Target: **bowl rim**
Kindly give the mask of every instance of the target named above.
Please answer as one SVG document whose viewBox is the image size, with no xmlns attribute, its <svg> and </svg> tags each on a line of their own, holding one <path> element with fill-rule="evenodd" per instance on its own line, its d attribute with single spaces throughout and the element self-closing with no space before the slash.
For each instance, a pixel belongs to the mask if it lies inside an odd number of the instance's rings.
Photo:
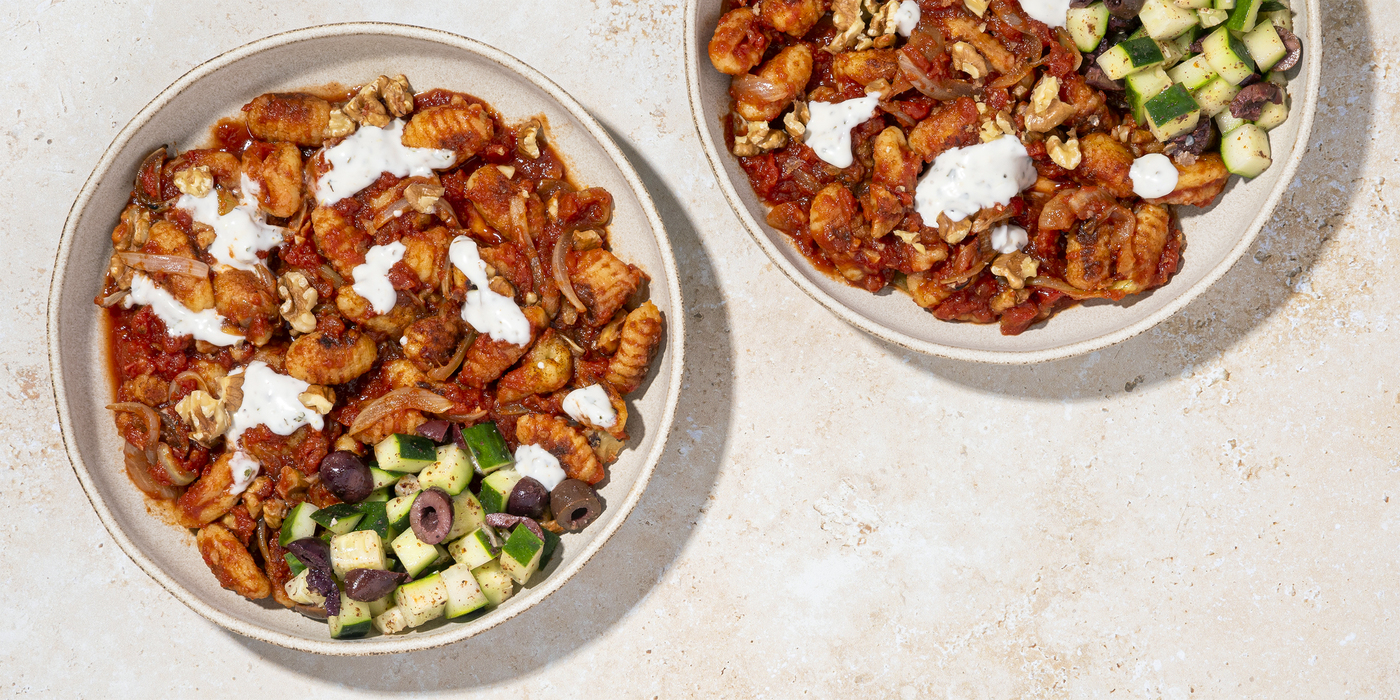
<svg viewBox="0 0 1400 700">
<path fill-rule="evenodd" d="M 699 135 L 706 158 L 730 207 L 748 233 L 781 272 L 816 302 L 847 323 L 877 338 L 915 352 L 968 362 L 1005 365 L 1026 365 L 1076 357 L 1123 342 L 1148 330 L 1175 314 L 1197 298 L 1224 276 L 1250 248 L 1275 210 L 1307 151 L 1316 111 L 1322 62 L 1321 17 L 1320 0 L 1305 0 L 1308 13 L 1308 29 L 1305 55 L 1308 84 L 1301 111 L 1290 118 L 1301 118 L 1297 141 L 1280 177 L 1263 206 L 1255 216 L 1238 244 L 1196 284 L 1152 314 L 1123 328 L 1088 339 L 1052 348 L 1026 351 L 1001 351 L 964 348 L 932 342 L 912 337 L 855 312 L 821 289 L 783 255 L 779 245 L 750 213 L 724 167 L 722 158 L 729 157 L 728 149 L 718 149 L 706 126 L 708 115 L 700 95 L 700 70 L 709 63 L 701 60 L 701 43 L 695 32 L 701 0 L 686 0 L 685 25 L 686 59 L 686 77 L 693 124 Z"/>
<path fill-rule="evenodd" d="M 70 208 L 55 257 L 49 291 L 46 329 L 53 391 L 65 453 L 84 492 L 105 528 L 129 558 L 168 592 L 206 620 L 245 636 L 281 647 L 331 656 L 365 656 L 408 652 L 441 647 L 485 632 L 528 610 L 573 578 L 621 527 L 642 496 L 665 449 L 679 399 L 684 353 L 684 302 L 670 239 L 654 202 L 635 169 L 600 123 L 574 98 L 544 74 L 511 55 L 481 41 L 437 29 L 386 22 L 349 22 L 317 25 L 269 35 L 220 54 L 193 67 L 154 97 L 123 127 L 103 153 Z M 140 550 L 121 528 L 97 488 L 70 433 L 74 430 L 69 410 L 59 338 L 61 299 L 78 223 L 98 185 L 135 133 L 180 93 L 212 72 L 264 51 L 311 40 L 356 35 L 378 35 L 424 40 L 461 50 L 492 61 L 544 91 L 585 128 L 613 162 L 637 198 L 656 239 L 672 307 L 667 324 L 667 349 L 671 354 L 668 391 L 661 420 L 654 428 L 657 437 L 634 484 L 619 503 L 610 507 L 618 513 L 573 562 L 524 592 L 522 604 L 440 634 L 378 637 L 347 642 L 308 639 L 261 627 L 215 609 L 169 576 Z"/>
</svg>

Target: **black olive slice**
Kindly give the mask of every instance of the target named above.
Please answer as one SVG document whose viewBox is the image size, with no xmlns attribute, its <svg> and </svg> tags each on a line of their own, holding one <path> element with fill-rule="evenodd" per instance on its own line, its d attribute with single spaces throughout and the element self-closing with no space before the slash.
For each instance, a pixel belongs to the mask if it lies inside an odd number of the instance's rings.
<svg viewBox="0 0 1400 700">
<path fill-rule="evenodd" d="M 537 519 L 542 516 L 550 501 L 550 493 L 541 482 L 527 475 L 518 481 L 512 491 L 507 501 L 506 512 L 512 515 L 523 516 L 528 518 Z"/>
<path fill-rule="evenodd" d="M 313 569 L 330 569 L 330 548 L 328 543 L 316 537 L 307 537 L 290 542 L 286 548 L 306 566 Z"/>
<path fill-rule="evenodd" d="M 528 517 L 512 515 L 505 513 L 495 513 L 486 515 L 485 522 L 489 527 L 503 529 L 512 528 L 518 525 L 523 525 L 543 541 L 545 537 L 542 526 L 535 520 Z"/>
<path fill-rule="evenodd" d="M 593 488 L 585 482 L 574 479 L 566 479 L 555 488 L 551 496 L 551 505 L 557 523 L 568 532 L 580 531 L 597 519 L 603 510 L 601 499 Z"/>
<path fill-rule="evenodd" d="M 445 540 L 451 529 L 454 517 L 453 506 L 450 498 L 446 492 L 441 489 L 434 487 L 421 492 L 415 499 L 410 510 L 410 525 L 419 540 L 427 544 L 437 544 Z"/>
<path fill-rule="evenodd" d="M 347 571 L 344 578 L 346 586 L 345 593 L 350 599 L 363 602 L 375 601 L 385 597 L 408 578 L 407 573 L 382 570 L 361 568 Z"/>
</svg>

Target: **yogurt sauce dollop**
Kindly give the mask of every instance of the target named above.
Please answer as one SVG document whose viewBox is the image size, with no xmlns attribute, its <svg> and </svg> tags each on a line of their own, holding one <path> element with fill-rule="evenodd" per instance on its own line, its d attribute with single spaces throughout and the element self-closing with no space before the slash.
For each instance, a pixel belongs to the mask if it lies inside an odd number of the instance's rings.
<svg viewBox="0 0 1400 700">
<path fill-rule="evenodd" d="M 404 147 L 401 141 L 405 123 L 397 118 L 384 128 L 363 125 L 354 133 L 335 146 L 325 149 L 324 157 L 334 168 L 319 178 L 316 185 L 316 199 L 320 205 L 330 205 L 355 194 L 371 184 L 385 172 L 401 177 L 426 177 L 431 175 L 434 169 L 445 169 L 456 163 L 453 150 Z"/>
<path fill-rule="evenodd" d="M 241 435 L 247 430 L 257 425 L 264 425 L 275 434 L 285 436 L 290 435 L 305 424 L 316 430 L 324 429 L 324 420 L 320 414 L 302 404 L 299 396 L 311 386 L 306 382 L 287 375 L 279 374 L 263 361 L 253 361 L 244 369 L 235 371 L 230 374 L 244 373 L 242 403 L 232 417 L 227 439 L 230 449 L 235 450 L 230 463 L 234 478 L 229 493 L 242 493 L 261 470 L 259 463 L 240 448 Z"/>
<path fill-rule="evenodd" d="M 562 408 L 571 418 L 581 423 L 586 422 L 592 425 L 604 428 L 612 428 L 617 423 L 617 414 L 606 391 L 599 385 L 595 384 L 569 392 L 561 403 Z"/>
<path fill-rule="evenodd" d="M 909 37 L 921 19 L 921 10 L 916 0 L 904 0 L 894 14 L 893 19 L 898 33 L 905 37 Z"/>
<path fill-rule="evenodd" d="M 403 258 L 406 248 L 402 242 L 396 241 L 386 245 L 371 247 L 365 256 L 366 262 L 353 268 L 352 275 L 355 281 L 351 288 L 358 294 L 369 302 L 376 313 L 385 314 L 392 310 L 396 303 L 397 294 L 388 278 L 389 269 Z"/>
<path fill-rule="evenodd" d="M 458 236 L 451 243 L 449 249 L 449 259 L 471 282 L 476 288 L 467 292 L 460 317 L 479 332 L 484 333 L 496 340 L 522 346 L 529 342 L 531 335 L 531 327 L 527 318 L 511 298 L 498 294 L 490 289 L 486 271 L 486 263 L 480 258 L 476 243 L 468 237 Z"/>
<path fill-rule="evenodd" d="M 918 183 L 915 198 L 916 210 L 927 225 L 935 225 L 940 214 L 945 214 L 954 222 L 963 220 L 985 208 L 1008 204 L 1012 198 L 1036 182 L 1038 175 L 1031 158 L 1018 138 L 1008 135 L 994 141 L 963 148 L 953 148 L 939 155 L 931 168 Z"/>
<path fill-rule="evenodd" d="M 1179 173 L 1170 158 L 1161 154 L 1148 154 L 1135 160 L 1128 175 L 1133 182 L 1134 193 L 1145 199 L 1165 197 L 1175 191 L 1179 181 Z"/>
<path fill-rule="evenodd" d="M 197 339 L 219 346 L 237 345 L 245 340 L 242 336 L 231 334 L 222 330 L 224 320 L 213 308 L 194 313 L 144 274 L 138 272 L 133 275 L 129 299 L 132 304 L 149 306 L 166 326 L 168 334 L 173 337 L 190 335 Z"/>
<path fill-rule="evenodd" d="M 851 129 L 872 118 L 879 99 L 877 94 L 838 103 L 809 102 L 810 118 L 806 126 L 807 134 L 806 142 L 822 160 L 838 168 L 846 168 L 852 165 Z"/>
<path fill-rule="evenodd" d="M 1067 22 L 1067 14 L 1071 4 L 1070 0 L 1021 0 L 1021 6 L 1029 16 L 1051 27 L 1065 27 Z"/>
<path fill-rule="evenodd" d="M 193 221 L 211 226 L 215 233 L 215 239 L 208 250 L 218 263 L 251 272 L 263 262 L 256 254 L 276 247 L 284 241 L 283 228 L 267 224 L 256 199 L 260 187 L 244 174 L 241 181 L 242 198 L 239 204 L 225 214 L 221 214 L 218 194 L 212 188 L 203 198 L 184 194 L 176 201 L 176 207 L 189 213 Z"/>
<path fill-rule="evenodd" d="M 555 456 L 537 445 L 520 445 L 514 453 L 516 471 L 523 477 L 530 477 L 540 482 L 550 492 L 568 477 Z"/>
</svg>

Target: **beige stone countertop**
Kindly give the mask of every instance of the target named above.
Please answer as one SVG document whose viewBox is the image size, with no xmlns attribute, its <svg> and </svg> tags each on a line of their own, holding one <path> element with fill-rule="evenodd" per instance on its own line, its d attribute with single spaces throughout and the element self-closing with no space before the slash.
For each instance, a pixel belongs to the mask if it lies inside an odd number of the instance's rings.
<svg viewBox="0 0 1400 700">
<path fill-rule="evenodd" d="M 1400 698 L 1400 442 L 1395 429 L 1400 400 L 1400 305 L 1392 298 L 1399 261 L 1392 207 L 1399 197 L 1395 77 L 1400 31 L 1382 27 L 1400 8 L 1393 0 L 1325 0 L 1325 65 L 1317 127 L 1299 175 L 1253 250 L 1215 287 L 1174 319 L 1127 343 L 1077 359 L 1021 368 L 982 366 L 913 355 L 847 327 L 787 282 L 749 238 L 715 187 L 689 116 L 683 65 L 683 9 L 674 1 L 497 2 L 8 0 L 0 8 L 0 204 L 4 207 L 0 344 L 0 491 L 10 506 L 0 524 L 0 696 L 116 698 L 334 698 L 401 694 L 514 698 L 662 697 L 1079 698 Z M 500 46 L 552 77 L 609 127 L 649 184 L 675 244 L 687 305 L 689 369 L 668 451 L 640 505 L 605 550 L 552 598 L 488 634 L 435 651 L 366 659 L 313 657 L 247 640 L 206 622 L 157 586 L 119 550 L 89 506 L 60 445 L 43 334 L 50 266 L 69 205 L 108 142 L 150 98 L 197 63 L 258 37 L 315 23 L 379 19 L 446 29 Z"/>
</svg>

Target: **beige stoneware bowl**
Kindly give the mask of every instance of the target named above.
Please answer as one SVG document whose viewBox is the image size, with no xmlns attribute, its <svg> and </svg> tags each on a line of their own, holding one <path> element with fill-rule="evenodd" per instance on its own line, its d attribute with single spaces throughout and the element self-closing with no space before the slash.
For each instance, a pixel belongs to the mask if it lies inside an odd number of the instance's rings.
<svg viewBox="0 0 1400 700">
<path fill-rule="evenodd" d="M 764 223 L 767 209 L 753 193 L 746 176 L 724 143 L 721 117 L 729 110 L 729 76 L 717 72 L 708 61 L 707 46 L 721 12 L 721 0 L 687 0 L 686 28 L 688 85 L 695 124 L 722 191 L 748 232 L 784 274 L 819 303 L 850 324 L 874 336 L 918 352 L 962 360 L 1003 364 L 1027 364 L 1071 357 L 1119 343 L 1145 331 L 1179 311 L 1221 277 L 1246 252 L 1274 210 L 1305 153 L 1314 117 L 1322 59 L 1319 0 L 1295 0 L 1295 31 L 1306 47 L 1303 64 L 1293 69 L 1289 88 L 1291 115 L 1286 124 L 1270 133 L 1274 166 L 1252 182 L 1234 178 L 1222 200 L 1209 210 L 1181 208 L 1182 222 L 1187 240 L 1181 271 L 1167 286 L 1119 304 L 1095 303 L 1063 312 L 1016 337 L 1003 337 L 996 326 L 940 322 L 901 293 L 885 291 L 877 296 L 848 286 L 819 273 L 782 233 Z"/>
<path fill-rule="evenodd" d="M 104 154 L 78 196 L 65 225 L 50 294 L 49 349 L 63 436 L 74 470 L 100 518 L 122 549 L 150 576 L 201 616 L 243 635 L 288 648 L 333 655 L 360 655 L 405 652 L 443 645 L 481 633 L 532 607 L 570 579 L 613 535 L 640 498 L 661 455 L 680 391 L 684 314 L 675 263 L 664 227 L 639 177 L 599 124 L 573 99 L 546 77 L 505 53 L 470 39 L 429 29 L 387 24 L 342 24 L 310 28 L 269 37 L 224 54 L 191 71 L 161 93 L 126 126 Z M 610 470 L 610 479 L 601 491 L 607 505 L 604 515 L 584 532 L 565 536 L 559 554 L 535 583 L 493 611 L 469 623 L 438 623 L 405 634 L 348 641 L 330 640 L 326 625 L 266 601 L 260 605 L 221 588 L 198 554 L 191 535 L 147 512 L 147 502 L 124 474 L 120 441 L 104 406 L 114 400 L 107 374 L 105 331 L 93 298 L 99 292 L 110 251 L 109 235 L 128 197 L 140 159 L 159 145 L 173 143 L 184 149 L 204 142 L 209 126 L 261 93 L 331 83 L 356 84 L 383 73 L 408 75 L 415 86 L 449 88 L 483 97 L 511 122 L 545 114 L 551 127 L 549 133 L 579 184 L 604 187 L 614 196 L 613 245 L 618 254 L 651 275 L 650 296 L 667 318 L 667 335 L 648 380 L 630 408 L 634 442 Z"/>
</svg>

